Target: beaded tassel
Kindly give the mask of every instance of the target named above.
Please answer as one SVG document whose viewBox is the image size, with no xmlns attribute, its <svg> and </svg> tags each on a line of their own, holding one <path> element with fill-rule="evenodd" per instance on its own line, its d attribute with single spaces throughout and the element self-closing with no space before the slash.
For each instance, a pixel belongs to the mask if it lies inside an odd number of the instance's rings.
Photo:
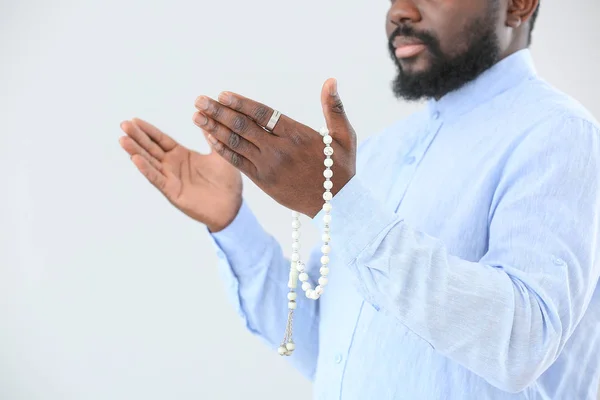
<svg viewBox="0 0 600 400">
<path fill-rule="evenodd" d="M 294 310 L 297 308 L 297 297 L 296 288 L 299 279 L 302 282 L 301 287 L 308 299 L 317 301 L 322 295 L 328 282 L 329 266 L 330 241 L 331 203 L 332 195 L 331 190 L 333 186 L 331 179 L 333 175 L 331 168 L 333 165 L 333 148 L 331 147 L 332 139 L 327 128 L 322 128 L 320 131 L 325 146 L 324 151 L 325 158 L 324 163 L 325 169 L 323 175 L 325 179 L 323 186 L 325 190 L 323 195 L 324 229 L 322 236 L 323 246 L 321 247 L 322 255 L 321 260 L 320 276 L 318 280 L 318 284 L 313 290 L 309 278 L 308 274 L 305 270 L 305 264 L 301 261 L 299 251 L 300 247 L 299 242 L 300 234 L 299 230 L 301 226 L 299 218 L 300 214 L 294 211 L 292 213 L 292 252 L 288 284 L 289 291 L 287 296 L 288 304 L 288 317 L 283 341 L 278 349 L 278 353 L 283 356 L 291 356 L 295 348 L 295 344 L 293 340 L 292 334 Z"/>
</svg>

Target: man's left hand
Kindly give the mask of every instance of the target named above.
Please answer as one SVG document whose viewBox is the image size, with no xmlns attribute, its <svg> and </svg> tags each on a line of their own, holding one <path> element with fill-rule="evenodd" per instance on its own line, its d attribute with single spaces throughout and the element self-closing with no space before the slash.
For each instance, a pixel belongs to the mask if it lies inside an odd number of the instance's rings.
<svg viewBox="0 0 600 400">
<path fill-rule="evenodd" d="M 265 105 L 231 92 L 222 92 L 216 101 L 206 96 L 199 96 L 195 104 L 198 111 L 194 113 L 194 123 L 207 133 L 212 147 L 223 157 L 247 176 L 268 195 L 287 208 L 304 214 L 312 218 L 321 210 L 323 204 L 325 159 L 323 137 L 317 131 L 282 114 L 271 133 L 264 129 L 273 113 L 273 109 Z M 337 91 L 337 82 L 332 78 L 324 83 L 321 95 L 321 101 L 326 123 L 333 141 L 331 145 L 333 149 L 333 187 L 331 191 L 334 196 L 355 174 L 357 141 L 355 132 L 346 116 L 342 102 Z"/>
</svg>

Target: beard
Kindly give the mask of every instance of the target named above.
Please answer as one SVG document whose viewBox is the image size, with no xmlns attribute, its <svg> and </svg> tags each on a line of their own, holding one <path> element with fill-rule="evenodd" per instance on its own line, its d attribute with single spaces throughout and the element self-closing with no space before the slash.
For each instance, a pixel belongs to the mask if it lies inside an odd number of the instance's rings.
<svg viewBox="0 0 600 400">
<path fill-rule="evenodd" d="M 419 100 L 425 98 L 441 98 L 446 94 L 458 89 L 473 80 L 500 60 L 501 51 L 495 30 L 495 13 L 490 10 L 487 17 L 476 19 L 463 29 L 463 36 L 467 45 L 465 50 L 456 55 L 450 56 L 443 53 L 440 47 L 439 40 L 432 34 L 425 32 L 416 32 L 412 27 L 400 24 L 390 37 L 389 44 L 389 51 L 398 69 L 398 73 L 392 84 L 392 90 L 396 97 L 410 101 Z M 416 38 L 422 41 L 426 46 L 430 56 L 430 65 L 427 70 L 412 73 L 405 71 L 400 62 L 394 54 L 393 40 L 397 35 Z"/>
</svg>

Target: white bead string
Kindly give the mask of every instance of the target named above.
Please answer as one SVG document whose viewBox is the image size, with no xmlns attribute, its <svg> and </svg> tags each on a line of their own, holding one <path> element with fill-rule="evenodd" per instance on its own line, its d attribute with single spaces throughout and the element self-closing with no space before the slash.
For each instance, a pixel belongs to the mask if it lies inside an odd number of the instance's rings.
<svg viewBox="0 0 600 400">
<path fill-rule="evenodd" d="M 324 151 L 325 158 L 324 163 L 325 169 L 323 175 L 325 179 L 323 186 L 325 190 L 323 194 L 324 228 L 322 235 L 323 244 L 321 248 L 322 255 L 321 260 L 320 276 L 318 280 L 318 285 L 313 289 L 307 272 L 299 254 L 300 245 L 299 241 L 301 224 L 299 219 L 300 215 L 297 211 L 292 211 L 292 251 L 288 284 L 289 291 L 287 296 L 288 306 L 288 318 L 284 338 L 278 350 L 279 354 L 283 356 L 291 356 L 295 348 L 292 335 L 292 330 L 294 311 L 297 306 L 297 296 L 296 289 L 299 279 L 306 298 L 317 301 L 323 294 L 328 281 L 329 269 L 330 240 L 331 240 L 330 232 L 331 214 L 332 206 L 330 202 L 333 197 L 331 191 L 333 184 L 331 180 L 334 172 L 330 169 L 333 165 L 333 149 L 331 145 L 333 140 L 327 128 L 323 127 L 320 131 L 325 146 Z"/>
</svg>

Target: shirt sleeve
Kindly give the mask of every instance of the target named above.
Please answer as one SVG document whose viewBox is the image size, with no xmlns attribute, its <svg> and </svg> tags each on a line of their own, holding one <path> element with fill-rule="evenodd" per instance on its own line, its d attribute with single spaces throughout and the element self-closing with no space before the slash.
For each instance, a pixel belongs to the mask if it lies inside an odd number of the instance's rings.
<svg viewBox="0 0 600 400">
<path fill-rule="evenodd" d="M 600 211 L 600 144 L 598 128 L 586 121 L 572 118 L 550 124 L 530 133 L 518 144 L 504 167 L 489 215 L 489 249 L 479 262 L 466 261 L 449 253 L 441 240 L 414 229 L 385 207 L 362 180 L 355 176 L 332 200 L 332 242 L 336 244 L 331 256 L 340 260 L 352 273 L 358 292 L 377 309 L 395 318 L 442 354 L 464 366 L 502 390 L 518 393 L 536 380 L 556 359 L 588 307 L 600 274 L 598 262 Z M 317 225 L 322 218 L 320 213 L 313 219 Z"/>
<path fill-rule="evenodd" d="M 248 331 L 259 337 L 275 352 L 283 340 L 288 314 L 288 284 L 290 260 L 284 256 L 280 245 L 259 223 L 245 199 L 234 221 L 225 229 L 208 235 L 217 252 L 219 271 L 225 285 L 227 294 Z M 317 302 L 309 300 L 299 294 L 297 300 L 298 306 L 294 313 L 294 340 L 296 348 L 292 356 L 288 358 L 291 364 L 312 382 L 314 378 L 318 353 L 318 323 L 319 313 Z M 316 251 L 314 248 L 307 264 L 308 270 L 317 264 Z"/>
</svg>

